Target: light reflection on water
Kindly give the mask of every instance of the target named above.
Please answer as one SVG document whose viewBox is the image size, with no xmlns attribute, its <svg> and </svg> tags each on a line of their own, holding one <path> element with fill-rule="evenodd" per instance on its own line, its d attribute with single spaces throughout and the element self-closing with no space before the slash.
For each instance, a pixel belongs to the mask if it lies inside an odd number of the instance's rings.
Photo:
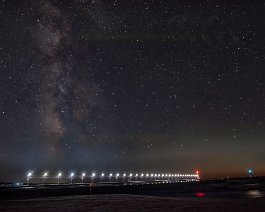
<svg viewBox="0 0 265 212">
<path fill-rule="evenodd" d="M 258 190 L 249 190 L 251 191 L 247 191 L 246 194 L 248 198 L 259 198 L 264 197 L 264 193 Z"/>
</svg>

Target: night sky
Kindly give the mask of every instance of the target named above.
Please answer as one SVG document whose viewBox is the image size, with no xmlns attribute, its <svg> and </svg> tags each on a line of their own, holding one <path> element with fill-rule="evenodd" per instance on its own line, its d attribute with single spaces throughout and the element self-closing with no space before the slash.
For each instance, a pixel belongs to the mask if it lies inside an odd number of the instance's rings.
<svg viewBox="0 0 265 212">
<path fill-rule="evenodd" d="M 58 170 L 99 171 L 193 172 L 198 169 L 203 177 L 244 176 L 248 168 L 253 168 L 255 175 L 265 175 L 265 39 L 265 3 L 261 1 L 238 1 L 123 0 L 117 1 L 105 0 L 74 0 L 70 1 L 48 0 L 1 0 L 0 7 L 0 179 L 17 179 L 30 170 L 38 171 L 49 170 L 54 172 Z"/>
</svg>

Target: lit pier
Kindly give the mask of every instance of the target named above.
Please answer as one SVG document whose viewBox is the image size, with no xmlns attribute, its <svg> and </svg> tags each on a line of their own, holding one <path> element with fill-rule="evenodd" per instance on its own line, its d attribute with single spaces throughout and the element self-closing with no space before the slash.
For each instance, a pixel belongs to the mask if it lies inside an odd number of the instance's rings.
<svg viewBox="0 0 265 212">
<path fill-rule="evenodd" d="M 33 183 L 44 184 L 49 184 L 53 183 L 62 184 L 75 184 L 98 183 L 139 183 L 162 182 L 188 182 L 197 181 L 200 179 L 198 170 L 194 173 L 156 173 L 140 172 L 136 173 L 118 172 L 111 172 L 107 173 L 103 172 L 79 172 L 81 173 L 75 172 L 64 172 L 50 173 L 46 171 L 42 173 L 34 173 L 33 171 L 29 171 L 26 175 L 27 184 Z"/>
</svg>

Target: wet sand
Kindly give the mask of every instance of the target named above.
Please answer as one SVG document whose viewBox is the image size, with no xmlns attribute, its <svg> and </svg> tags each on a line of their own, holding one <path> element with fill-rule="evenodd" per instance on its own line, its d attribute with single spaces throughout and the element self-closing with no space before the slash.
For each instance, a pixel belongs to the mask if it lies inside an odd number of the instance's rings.
<svg viewBox="0 0 265 212">
<path fill-rule="evenodd" d="M 54 212 L 65 211 L 142 211 L 184 211 L 191 212 L 195 211 L 212 212 L 219 212 L 223 211 L 230 212 L 265 212 L 265 186 L 264 179 L 253 181 L 240 180 L 230 181 L 209 181 L 190 183 L 147 184 L 141 185 L 112 185 L 104 186 L 96 185 L 93 187 L 86 185 L 70 185 L 31 187 L 12 189 L 6 189 L 0 190 L 0 212 L 27 212 L 50 211 Z"/>
<path fill-rule="evenodd" d="M 9 200 L 1 201 L 0 206 L 0 212 L 25 212 L 52 211 L 56 212 L 63 211 L 67 212 L 74 211 L 152 211 L 184 211 L 193 212 L 197 211 L 212 212 L 219 212 L 223 211 L 232 212 L 265 212 L 265 198 L 249 199 L 235 199 L 219 198 L 197 197 L 164 197 L 122 194 L 110 194 L 104 195 L 98 195 L 66 196 L 33 199 L 19 200 Z"/>
</svg>

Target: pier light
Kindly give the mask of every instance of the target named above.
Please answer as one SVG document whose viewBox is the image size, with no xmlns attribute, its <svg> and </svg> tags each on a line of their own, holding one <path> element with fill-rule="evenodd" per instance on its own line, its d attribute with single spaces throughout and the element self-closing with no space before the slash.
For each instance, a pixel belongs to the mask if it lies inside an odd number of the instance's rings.
<svg viewBox="0 0 265 212">
<path fill-rule="evenodd" d="M 43 177 L 44 181 L 46 181 L 48 174 L 48 172 L 44 172 Z"/>
<path fill-rule="evenodd" d="M 126 174 L 124 172 L 123 177 L 126 177 Z"/>
<path fill-rule="evenodd" d="M 149 177 L 149 174 L 146 174 L 146 177 Z"/>
<path fill-rule="evenodd" d="M 111 173 L 110 172 L 109 177 L 110 182 L 111 182 L 113 174 Z"/>
<path fill-rule="evenodd" d="M 155 175 L 151 174 L 151 178 L 152 177 Z"/>
<path fill-rule="evenodd" d="M 249 177 L 252 177 L 253 175 L 253 170 L 252 169 L 248 169 L 248 173 Z"/>
<path fill-rule="evenodd" d="M 84 179 L 86 175 L 85 173 L 82 173 L 81 178 L 83 184 L 84 180 Z"/>
<path fill-rule="evenodd" d="M 29 171 L 27 175 L 28 178 L 32 177 L 33 173 L 32 171 Z"/>
<path fill-rule="evenodd" d="M 62 177 L 62 173 L 60 171 L 57 176 L 58 184 L 60 183 L 60 178 Z"/>
<path fill-rule="evenodd" d="M 33 175 L 33 172 L 31 171 L 30 170 L 27 174 L 27 182 L 28 184 L 30 179 Z"/>
<path fill-rule="evenodd" d="M 96 173 L 94 171 L 91 175 L 91 182 L 92 184 L 95 177 L 96 177 Z"/>
<path fill-rule="evenodd" d="M 132 177 L 133 175 L 131 172 L 129 176 Z"/>
<path fill-rule="evenodd" d="M 70 182 L 72 185 L 73 176 L 74 178 L 74 174 L 73 171 L 70 175 Z"/>
<path fill-rule="evenodd" d="M 105 174 L 103 173 L 102 172 L 101 177 L 104 177 Z"/>
<path fill-rule="evenodd" d="M 116 178 L 117 182 L 120 175 L 119 173 L 116 173 Z"/>
</svg>

